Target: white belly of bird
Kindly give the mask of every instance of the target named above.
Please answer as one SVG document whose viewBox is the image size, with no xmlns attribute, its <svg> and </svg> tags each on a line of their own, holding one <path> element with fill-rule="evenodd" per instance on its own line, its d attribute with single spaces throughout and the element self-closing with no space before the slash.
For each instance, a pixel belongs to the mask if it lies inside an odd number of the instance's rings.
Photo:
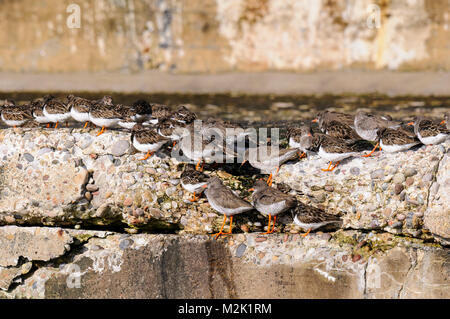
<svg viewBox="0 0 450 319">
<path fill-rule="evenodd" d="M 207 185 L 207 183 L 205 182 L 194 184 L 186 184 L 182 182 L 181 183 L 181 184 L 183 188 L 191 193 L 194 193 L 199 194 L 203 192 L 205 188 L 203 186 Z"/>
<path fill-rule="evenodd" d="M 150 144 L 142 144 L 137 141 L 135 137 L 133 139 L 133 145 L 135 148 L 141 152 L 149 152 L 147 151 L 153 152 L 157 152 L 165 143 L 164 141 L 156 143 Z"/>
<path fill-rule="evenodd" d="M 150 125 L 154 125 L 158 124 L 158 119 L 154 118 L 152 118 L 143 123 L 143 125 L 147 126 Z"/>
<path fill-rule="evenodd" d="M 251 210 L 250 209 L 246 207 L 239 207 L 234 209 L 228 208 L 223 207 L 217 204 L 213 198 L 209 198 L 208 196 L 208 201 L 212 208 L 221 213 L 225 215 L 229 216 L 241 213 L 247 211 Z"/>
<path fill-rule="evenodd" d="M 90 121 L 96 125 L 96 126 L 103 127 L 111 127 L 115 125 L 119 122 L 120 119 L 118 118 L 109 119 L 97 118 L 90 116 Z"/>
<path fill-rule="evenodd" d="M 337 162 L 352 156 L 354 156 L 358 153 L 353 152 L 347 153 L 328 153 L 324 151 L 322 147 L 320 147 L 318 153 L 318 155 L 322 158 L 327 160 L 328 161 Z"/>
<path fill-rule="evenodd" d="M 19 120 L 21 121 L 13 120 L 7 120 L 3 117 L 3 113 L 1 116 L 2 121 L 6 123 L 9 126 L 19 126 L 23 125 L 26 121 L 27 120 Z"/>
<path fill-rule="evenodd" d="M 281 213 L 285 211 L 290 208 L 285 206 L 285 201 L 281 201 L 283 202 L 278 202 L 273 204 L 267 205 L 265 205 L 257 204 L 253 206 L 261 213 L 266 216 L 270 214 L 270 215 L 274 216 Z"/>
<path fill-rule="evenodd" d="M 384 151 L 388 153 L 393 153 L 407 150 L 414 146 L 418 144 L 418 141 L 417 143 L 413 143 L 401 145 L 388 145 L 384 144 L 382 140 L 380 140 L 380 146 L 382 149 Z"/>
<path fill-rule="evenodd" d="M 319 228 L 328 224 L 337 223 L 334 221 L 326 221 L 318 223 L 303 223 L 299 220 L 298 219 L 296 215 L 294 218 L 294 223 L 304 229 L 309 229 L 314 230 Z"/>
<path fill-rule="evenodd" d="M 132 129 L 136 123 L 137 122 L 129 122 L 123 121 L 119 121 L 118 124 L 121 127 L 128 129 Z"/>
<path fill-rule="evenodd" d="M 86 122 L 90 120 L 88 111 L 84 113 L 76 110 L 72 106 L 70 113 L 73 119 L 79 122 Z"/>
<path fill-rule="evenodd" d="M 180 138 L 181 137 L 177 134 L 172 133 L 171 135 L 166 135 L 162 134 L 160 129 L 158 129 L 158 134 L 164 137 L 169 138 L 172 140 L 178 141 Z"/>
<path fill-rule="evenodd" d="M 439 144 L 445 141 L 448 136 L 447 134 L 443 134 L 441 133 L 435 136 L 426 137 L 422 137 L 419 132 L 417 135 L 419 139 L 423 144 L 428 145 L 432 145 Z"/>
<path fill-rule="evenodd" d="M 48 113 L 46 109 L 46 107 L 43 108 L 43 114 L 46 116 L 49 121 L 54 123 L 59 122 L 64 122 L 71 118 L 71 113 L 69 112 L 61 114 L 56 114 Z"/>
</svg>

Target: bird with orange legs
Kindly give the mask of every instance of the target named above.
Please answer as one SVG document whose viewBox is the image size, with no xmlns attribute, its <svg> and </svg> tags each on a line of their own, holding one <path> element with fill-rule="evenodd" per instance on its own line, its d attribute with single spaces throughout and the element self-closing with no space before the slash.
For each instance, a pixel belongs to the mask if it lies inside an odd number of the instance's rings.
<svg viewBox="0 0 450 319">
<path fill-rule="evenodd" d="M 362 150 L 367 149 L 367 143 L 363 143 L 358 140 L 345 140 L 336 138 L 320 133 L 313 133 L 309 124 L 307 123 L 301 126 L 302 134 L 300 138 L 300 149 L 315 153 L 320 157 L 327 160 L 329 163 L 328 167 L 321 171 L 332 171 L 339 165 L 340 161 L 353 156 L 357 156 Z"/>
<path fill-rule="evenodd" d="M 378 147 L 381 150 L 381 148 L 378 141 L 378 137 L 377 133 L 379 129 L 386 128 L 397 129 L 401 127 L 401 123 L 397 121 L 393 121 L 390 117 L 373 115 L 366 112 L 362 110 L 360 110 L 355 114 L 354 125 L 357 134 L 363 139 L 367 141 L 373 142 L 377 142 L 374 148 L 367 154 L 363 155 L 363 157 L 369 157 L 375 152 Z"/>
<path fill-rule="evenodd" d="M 154 129 L 146 128 L 139 124 L 137 124 L 132 128 L 131 140 L 133 147 L 138 150 L 142 152 L 146 152 L 146 155 L 140 160 L 146 160 L 150 157 L 156 152 L 165 144 L 170 140 L 159 135 Z"/>
<path fill-rule="evenodd" d="M 16 127 L 21 126 L 27 122 L 33 119 L 31 112 L 31 110 L 28 106 L 16 105 L 13 100 L 5 100 L 4 104 L 1 109 L 0 116 L 3 122 L 7 125 L 15 128 Z"/>
<path fill-rule="evenodd" d="M 90 122 L 89 113 L 93 103 L 89 100 L 84 98 L 73 96 L 75 95 L 71 94 L 67 96 L 68 104 L 69 109 L 70 107 L 70 112 L 73 119 L 78 122 L 84 123 L 84 127 L 82 128 L 86 128 L 89 122 Z"/>
<path fill-rule="evenodd" d="M 297 200 L 294 196 L 286 194 L 275 188 L 268 186 L 266 182 L 262 180 L 258 180 L 250 191 L 254 191 L 252 195 L 252 203 L 255 208 L 262 214 L 269 217 L 268 223 L 267 230 L 264 234 L 269 234 L 274 232 L 276 221 L 277 215 L 286 211 L 292 208 L 297 204 Z M 273 225 L 271 229 L 271 219 L 273 216 Z"/>
<path fill-rule="evenodd" d="M 182 174 L 180 178 L 182 187 L 189 192 L 194 194 L 190 200 L 192 202 L 198 201 L 199 198 L 204 190 L 209 178 L 209 176 L 195 169 L 195 166 L 191 164 L 186 164 Z"/>
<path fill-rule="evenodd" d="M 89 118 L 91 122 L 97 126 L 101 127 L 100 133 L 99 131 L 97 135 L 98 136 L 102 135 L 105 131 L 106 128 L 115 126 L 121 119 L 122 115 L 119 108 L 115 107 L 110 96 L 105 96 L 100 100 L 94 102 L 90 109 L 89 114 Z"/>
<path fill-rule="evenodd" d="M 233 216 L 242 213 L 255 209 L 252 205 L 239 197 L 230 189 L 224 185 L 221 180 L 217 177 L 211 177 L 208 181 L 206 187 L 205 194 L 210 205 L 213 209 L 220 213 L 224 215 L 223 223 L 218 233 L 212 234 L 216 239 L 223 235 L 228 235 L 232 233 Z M 230 224 L 228 233 L 223 231 L 228 217 L 230 220 Z"/>
<path fill-rule="evenodd" d="M 44 99 L 44 103 L 43 112 L 44 116 L 51 122 L 55 123 L 55 128 L 58 128 L 59 122 L 67 122 L 71 117 L 70 109 L 68 105 L 51 95 L 47 95 Z"/>
<path fill-rule="evenodd" d="M 432 121 L 432 120 L 421 117 L 417 117 L 414 121 L 407 123 L 414 126 L 414 132 L 417 137 L 423 144 L 428 145 L 434 145 L 439 144 L 443 142 L 448 138 L 449 134 L 449 129 L 442 124 L 445 124 L 445 120 L 439 123 L 439 124 Z"/>
<path fill-rule="evenodd" d="M 328 213 L 321 209 L 298 202 L 298 204 L 294 207 L 292 211 L 295 215 L 294 220 L 294 224 L 299 226 L 307 232 L 301 235 L 302 237 L 306 237 L 310 232 L 320 228 L 328 225 L 332 226 L 336 226 L 340 227 L 342 224 L 341 216 Z"/>
</svg>

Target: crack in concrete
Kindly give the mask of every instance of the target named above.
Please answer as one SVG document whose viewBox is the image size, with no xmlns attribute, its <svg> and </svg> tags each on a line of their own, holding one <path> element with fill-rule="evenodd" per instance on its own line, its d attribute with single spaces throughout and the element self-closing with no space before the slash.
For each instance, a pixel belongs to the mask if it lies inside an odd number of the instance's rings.
<svg viewBox="0 0 450 319">
<path fill-rule="evenodd" d="M 106 239 L 109 235 L 103 237 L 92 234 L 90 237 L 84 240 L 79 240 L 76 236 L 70 235 L 73 239 L 72 243 L 68 244 L 70 248 L 61 255 L 46 261 L 34 261 L 22 256 L 18 256 L 24 262 L 31 262 L 32 266 L 30 270 L 26 273 L 18 276 L 14 278 L 14 279 L 8 288 L 4 293 L 9 294 L 13 294 L 15 290 L 25 283 L 26 279 L 30 278 L 34 275 L 36 271 L 47 266 L 58 267 L 63 264 L 67 263 L 72 262 L 74 258 L 84 252 L 85 245 L 89 243 L 92 238 L 97 238 Z"/>
<path fill-rule="evenodd" d="M 417 264 L 417 253 L 414 248 L 411 248 L 410 253 L 410 266 L 405 277 L 405 278 L 401 284 L 401 286 L 398 292 L 397 293 L 397 299 L 400 299 L 405 287 L 405 286 L 408 282 L 409 277 L 411 272 L 411 270 L 415 268 Z"/>
<path fill-rule="evenodd" d="M 441 157 L 438 161 L 437 165 L 435 165 L 435 168 L 433 174 L 433 178 L 428 188 L 427 189 L 427 200 L 426 205 L 427 209 L 429 208 L 430 200 L 430 192 L 431 188 L 437 180 L 437 177 L 441 163 L 445 156 L 446 152 L 444 151 Z"/>
</svg>

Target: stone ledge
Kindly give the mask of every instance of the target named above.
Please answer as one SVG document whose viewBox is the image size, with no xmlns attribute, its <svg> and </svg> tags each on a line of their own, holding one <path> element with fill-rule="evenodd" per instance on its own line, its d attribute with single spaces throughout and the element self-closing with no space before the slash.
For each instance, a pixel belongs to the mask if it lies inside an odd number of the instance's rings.
<svg viewBox="0 0 450 319">
<path fill-rule="evenodd" d="M 168 150 L 162 151 L 145 161 L 138 160 L 142 155 L 135 152 L 129 142 L 129 133 L 111 130 L 97 138 L 95 132 L 64 128 L 56 130 L 21 128 L 0 130 L 0 225 L 40 225 L 70 227 L 102 227 L 109 229 L 128 227 L 137 230 L 156 232 L 175 232 L 201 234 L 212 233 L 220 224 L 222 219 L 208 204 L 205 198 L 194 204 L 189 201 L 191 195 L 182 189 L 179 179 L 181 173 L 176 159 L 171 158 Z M 383 231 L 430 240 L 430 231 L 441 244 L 449 245 L 449 210 L 450 162 L 448 158 L 449 142 L 437 146 L 425 147 L 396 154 L 383 154 L 370 158 L 354 158 L 343 162 L 334 172 L 326 173 L 320 170 L 327 165 L 324 161 L 312 158 L 284 165 L 275 179 L 275 183 L 283 183 L 303 202 L 344 213 L 344 228 Z M 214 170 L 207 173 L 219 175 L 226 184 L 244 197 L 249 195 L 248 189 L 252 183 L 248 176 L 234 176 L 222 170 Z M 262 231 L 267 219 L 254 211 L 236 218 L 238 233 L 240 228 L 246 231 Z M 292 216 L 286 214 L 279 219 L 279 226 L 284 232 L 297 233 L 300 229 L 292 223 Z"/>
<path fill-rule="evenodd" d="M 48 249 L 44 242 L 33 244 L 33 238 L 21 238 L 24 232 L 34 232 L 50 239 L 62 232 L 74 242 L 65 253 L 51 249 L 59 258 L 53 258 L 44 263 L 37 261 L 32 257 L 23 257 L 23 263 L 0 269 L 0 278 L 5 278 L 8 274 L 11 281 L 0 290 L 0 298 L 271 298 L 446 298 L 450 297 L 449 266 L 449 250 L 437 248 L 396 237 L 390 234 L 366 234 L 355 231 L 340 231 L 330 239 L 327 234 L 315 233 L 305 238 L 298 235 L 278 234 L 263 236 L 256 234 L 238 234 L 216 241 L 201 235 L 160 235 L 140 234 L 134 235 L 41 227 L 23 228 L 3 225 L 0 229 L 0 237 L 7 233 L 15 235 L 4 239 L 6 246 L 0 246 L 0 264 L 8 260 L 9 247 L 20 238 L 19 255 L 27 256 L 27 245 L 38 245 L 41 252 Z M 390 247 L 382 247 L 387 242 L 392 243 Z M 358 240 L 363 244 L 355 245 Z"/>
</svg>

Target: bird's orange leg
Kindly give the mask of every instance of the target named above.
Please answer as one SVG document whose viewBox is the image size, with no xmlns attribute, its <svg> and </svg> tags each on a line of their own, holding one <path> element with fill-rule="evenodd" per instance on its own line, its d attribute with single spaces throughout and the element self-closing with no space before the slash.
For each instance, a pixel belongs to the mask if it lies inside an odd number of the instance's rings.
<svg viewBox="0 0 450 319">
<path fill-rule="evenodd" d="M 332 164 L 332 162 L 330 161 L 327 169 L 322 169 L 322 171 L 330 171 L 331 169 L 330 168 Z"/>
<path fill-rule="evenodd" d="M 83 129 L 86 129 L 87 125 L 88 127 L 89 121 L 86 121 L 84 126 Z"/>
<path fill-rule="evenodd" d="M 268 234 L 272 233 L 270 231 L 271 218 L 271 214 L 269 214 L 269 218 L 268 222 L 267 231 L 264 233 L 262 234 Z"/>
<path fill-rule="evenodd" d="M 362 155 L 362 157 L 370 157 L 376 150 L 379 146 L 379 142 L 378 141 L 376 145 L 371 152 L 365 155 Z M 381 146 L 380 149 L 381 151 Z"/>
<path fill-rule="evenodd" d="M 267 183 L 270 187 L 272 183 L 273 174 L 272 176 L 272 173 L 271 173 L 268 178 L 267 181 Z"/>
<path fill-rule="evenodd" d="M 45 127 L 50 128 L 50 123 L 47 123 L 47 126 Z"/>
<path fill-rule="evenodd" d="M 202 160 L 201 158 L 196 165 L 196 169 L 198 172 L 200 164 Z"/>
<path fill-rule="evenodd" d="M 273 221 L 272 230 L 268 233 L 273 233 L 275 228 L 276 220 L 277 216 L 275 215 L 273 219 Z"/>
<path fill-rule="evenodd" d="M 306 233 L 301 235 L 303 237 L 305 237 L 310 233 L 311 229 L 310 227 Z"/>
<path fill-rule="evenodd" d="M 233 216 L 230 216 L 230 223 L 229 232 L 225 233 L 222 234 L 229 235 L 232 233 L 232 226 L 233 220 Z"/>
<path fill-rule="evenodd" d="M 104 127 L 103 125 L 101 131 L 96 135 L 99 136 L 105 132 L 105 125 Z"/>
<path fill-rule="evenodd" d="M 273 181 L 273 177 L 279 172 L 280 166 L 278 166 L 276 171 L 275 174 L 270 174 L 269 178 L 267 182 L 268 185 L 271 186 L 272 186 Z"/>
<path fill-rule="evenodd" d="M 304 152 L 303 151 L 300 155 L 300 152 L 296 153 L 298 154 L 300 160 L 301 159 L 306 157 L 306 153 Z"/>
<path fill-rule="evenodd" d="M 55 126 L 55 130 L 57 128 L 59 123 L 57 122 L 56 122 Z"/>
<path fill-rule="evenodd" d="M 446 122 L 446 120 L 442 120 L 440 123 L 440 125 L 444 125 Z"/>
<path fill-rule="evenodd" d="M 196 197 L 196 192 L 194 192 L 192 198 L 188 199 L 192 202 L 194 202 L 198 201 L 199 198 Z"/>
<path fill-rule="evenodd" d="M 145 160 L 152 156 L 153 154 L 153 152 L 148 151 L 144 158 L 139 159 L 141 160 Z"/>
<path fill-rule="evenodd" d="M 223 231 L 223 229 L 227 219 L 227 217 L 225 214 L 224 217 L 223 223 L 219 232 L 214 234 L 211 234 L 211 236 L 215 236 L 215 240 L 216 239 L 221 235 L 224 234 Z"/>
<path fill-rule="evenodd" d="M 173 143 L 172 147 L 176 147 L 175 146 L 177 143 L 177 141 L 173 141 Z"/>
</svg>

